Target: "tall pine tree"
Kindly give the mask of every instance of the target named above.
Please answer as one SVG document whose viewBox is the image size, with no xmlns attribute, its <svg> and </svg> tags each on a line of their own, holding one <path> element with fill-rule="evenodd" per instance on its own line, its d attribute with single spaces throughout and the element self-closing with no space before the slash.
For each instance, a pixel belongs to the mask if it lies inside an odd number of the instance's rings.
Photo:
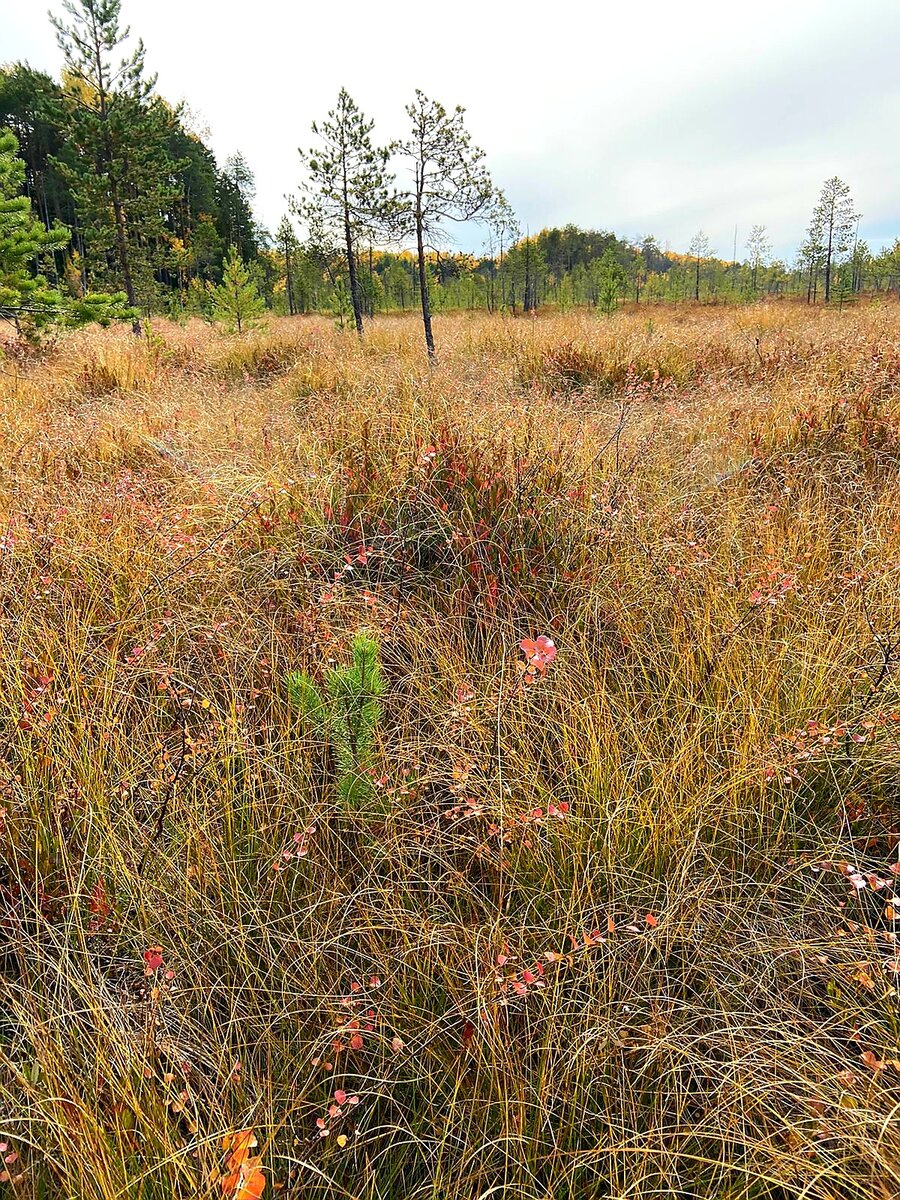
<svg viewBox="0 0 900 1200">
<path fill-rule="evenodd" d="M 50 15 L 65 59 L 64 91 L 73 161 L 59 163 L 75 195 L 87 250 L 89 271 L 98 279 L 113 278 L 121 285 L 131 306 L 137 305 L 139 297 L 148 301 L 153 288 L 153 271 L 167 264 L 168 234 L 161 215 L 178 195 L 177 173 L 183 165 L 172 160 L 167 147 L 173 113 L 153 93 L 156 78 L 145 76 L 145 53 L 142 41 L 115 66 L 114 53 L 129 36 L 129 29 L 120 27 L 121 0 L 63 0 L 69 22 Z"/>
<path fill-rule="evenodd" d="M 309 175 L 298 211 L 311 227 L 334 235 L 343 244 L 350 289 L 350 297 L 357 334 L 363 334 L 363 295 L 358 272 L 358 245 L 362 239 L 377 240 L 390 223 L 392 213 L 391 178 L 387 170 L 388 150 L 374 146 L 371 137 L 374 122 L 366 119 L 346 90 L 341 88 L 336 106 L 322 123 L 313 123 L 312 130 L 320 139 L 320 148 L 300 153 Z"/>
<path fill-rule="evenodd" d="M 464 124 L 464 109 L 458 105 L 451 113 L 417 89 L 415 101 L 405 109 L 410 120 L 410 135 L 396 147 L 411 162 L 413 185 L 401 196 L 397 227 L 401 233 L 415 233 L 419 291 L 427 353 L 431 359 L 435 354 L 425 248 L 440 238 L 447 222 L 463 222 L 490 212 L 493 187 L 484 162 L 484 152 L 473 144 Z"/>
<path fill-rule="evenodd" d="M 227 158 L 218 178 L 219 231 L 224 243 L 237 248 L 244 262 L 251 263 L 257 258 L 262 240 L 259 229 L 253 217 L 252 205 L 256 190 L 254 175 L 242 153 L 238 151 Z"/>
<path fill-rule="evenodd" d="M 276 242 L 283 261 L 285 277 L 285 294 L 286 306 L 288 315 L 293 315 L 298 311 L 297 298 L 298 293 L 296 272 L 300 246 L 289 217 L 285 214 L 281 220 L 276 231 Z"/>
<path fill-rule="evenodd" d="M 840 263 L 850 246 L 859 217 L 855 211 L 849 188 L 839 177 L 832 177 L 824 182 L 820 199 L 813 216 L 813 224 L 819 230 L 823 247 L 825 302 L 829 303 L 831 298 L 833 266 Z"/>
</svg>

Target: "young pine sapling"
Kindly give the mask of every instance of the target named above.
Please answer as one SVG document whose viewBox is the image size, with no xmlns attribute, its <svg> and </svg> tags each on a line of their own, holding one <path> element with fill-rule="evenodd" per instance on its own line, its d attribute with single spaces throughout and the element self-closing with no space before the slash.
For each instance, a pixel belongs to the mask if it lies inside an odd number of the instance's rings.
<svg viewBox="0 0 900 1200">
<path fill-rule="evenodd" d="M 292 705 L 329 745 L 333 758 L 335 787 L 339 797 L 351 808 L 360 808 L 372 794 L 372 786 L 366 771 L 371 759 L 383 710 L 379 700 L 386 688 L 378 654 L 378 643 L 370 633 L 359 632 L 352 639 L 350 665 L 331 668 L 326 672 L 324 689 L 320 689 L 306 672 L 291 672 L 286 677 L 288 693 Z"/>
</svg>

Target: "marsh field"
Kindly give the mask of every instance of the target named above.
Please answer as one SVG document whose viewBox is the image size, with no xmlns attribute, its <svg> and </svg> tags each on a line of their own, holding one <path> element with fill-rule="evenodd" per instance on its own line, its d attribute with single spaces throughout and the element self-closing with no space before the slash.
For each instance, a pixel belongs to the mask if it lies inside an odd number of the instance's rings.
<svg viewBox="0 0 900 1200">
<path fill-rule="evenodd" d="M 0 375 L 0 1083 L 4 1194 L 21 1198 L 320 1197 L 360 1200 L 582 1200 L 586 1198 L 889 1200 L 900 1193 L 900 958 L 896 941 L 900 764 L 900 304 L 884 301 L 831 310 L 790 303 L 507 318 L 460 314 L 436 318 L 437 362 L 429 368 L 415 318 L 380 318 L 360 342 L 324 318 L 282 318 L 242 337 L 156 320 L 140 339 L 123 330 L 70 332 L 39 358 L 10 354 Z"/>
</svg>

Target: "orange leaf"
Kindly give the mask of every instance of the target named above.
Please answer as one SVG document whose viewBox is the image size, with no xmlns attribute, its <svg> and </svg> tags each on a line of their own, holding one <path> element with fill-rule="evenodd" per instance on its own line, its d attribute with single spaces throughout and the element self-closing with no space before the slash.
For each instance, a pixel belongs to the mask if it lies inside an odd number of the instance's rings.
<svg viewBox="0 0 900 1200">
<path fill-rule="evenodd" d="M 250 1149 L 258 1145 L 252 1129 L 245 1129 L 226 1135 L 222 1141 L 222 1149 L 227 1152 L 226 1166 L 232 1171 L 236 1171 L 249 1157 Z"/>
<path fill-rule="evenodd" d="M 245 1161 L 238 1170 L 229 1175 L 222 1178 L 221 1183 L 223 1194 L 231 1200 L 260 1200 L 265 1189 L 266 1183 L 265 1175 L 258 1165 L 261 1160 L 257 1158 L 252 1158 Z"/>
<path fill-rule="evenodd" d="M 266 1184 L 265 1176 L 261 1168 L 261 1157 L 250 1157 L 250 1150 L 257 1145 L 257 1140 L 252 1129 L 244 1129 L 226 1135 L 222 1141 L 222 1148 L 226 1153 L 226 1169 L 228 1173 L 221 1177 L 220 1185 L 223 1196 L 231 1200 L 258 1200 L 263 1194 Z"/>
</svg>

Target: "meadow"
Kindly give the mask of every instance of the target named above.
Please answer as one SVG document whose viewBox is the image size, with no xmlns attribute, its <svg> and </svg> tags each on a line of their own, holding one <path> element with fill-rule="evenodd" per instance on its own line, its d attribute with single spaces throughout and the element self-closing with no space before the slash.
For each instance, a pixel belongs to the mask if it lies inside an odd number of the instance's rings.
<svg viewBox="0 0 900 1200">
<path fill-rule="evenodd" d="M 365 1200 L 848 1199 L 900 1194 L 900 954 L 897 947 L 900 588 L 900 304 L 884 299 L 840 311 L 791 303 L 508 318 L 465 313 L 436 317 L 437 362 L 427 364 L 415 318 L 381 317 L 360 341 L 323 317 L 271 318 L 261 330 L 231 337 L 202 322 L 65 334 L 40 357 L 9 353 L 0 376 L 0 1082 L 0 1154 L 7 1195 L 24 1198 L 292 1197 Z M 365 646 L 372 696 L 347 667 Z"/>
</svg>

